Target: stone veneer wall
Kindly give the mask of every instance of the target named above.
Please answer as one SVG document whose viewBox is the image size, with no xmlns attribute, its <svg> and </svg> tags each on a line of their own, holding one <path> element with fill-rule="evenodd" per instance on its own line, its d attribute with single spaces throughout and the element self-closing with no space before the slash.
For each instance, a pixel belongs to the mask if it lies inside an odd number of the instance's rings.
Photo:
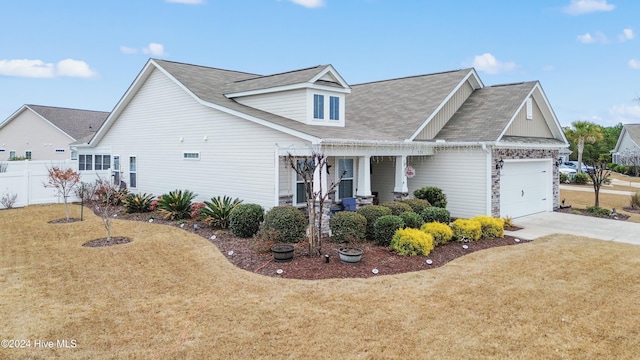
<svg viewBox="0 0 640 360">
<path fill-rule="evenodd" d="M 496 162 L 502 159 L 551 159 L 553 164 L 553 187 L 552 191 L 553 195 L 553 208 L 555 209 L 559 207 L 559 176 L 558 167 L 555 166 L 555 162 L 559 157 L 559 150 L 531 149 L 493 149 L 492 152 L 491 181 L 492 185 L 492 193 L 491 200 L 492 216 L 496 217 L 500 217 L 500 181 L 499 170 L 497 170 L 495 166 Z"/>
</svg>

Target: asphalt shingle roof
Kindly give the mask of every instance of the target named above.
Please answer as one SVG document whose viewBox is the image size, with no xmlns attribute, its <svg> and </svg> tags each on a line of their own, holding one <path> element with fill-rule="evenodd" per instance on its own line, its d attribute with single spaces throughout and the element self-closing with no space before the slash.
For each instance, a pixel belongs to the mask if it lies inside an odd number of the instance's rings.
<svg viewBox="0 0 640 360">
<path fill-rule="evenodd" d="M 631 138 L 636 144 L 640 145 L 640 124 L 625 124 L 624 127 Z"/>
<path fill-rule="evenodd" d="M 234 93 L 255 90 L 271 88 L 295 84 L 307 82 L 329 66 L 327 65 L 318 65 L 318 66 L 277 74 L 262 76 L 258 76 L 251 78 L 234 81 L 225 91 L 225 93 Z"/>
<path fill-rule="evenodd" d="M 86 110 L 74 109 L 46 106 L 28 104 L 26 106 L 59 128 L 70 136 L 77 140 L 91 136 L 97 131 L 108 116 L 109 112 Z"/>
</svg>

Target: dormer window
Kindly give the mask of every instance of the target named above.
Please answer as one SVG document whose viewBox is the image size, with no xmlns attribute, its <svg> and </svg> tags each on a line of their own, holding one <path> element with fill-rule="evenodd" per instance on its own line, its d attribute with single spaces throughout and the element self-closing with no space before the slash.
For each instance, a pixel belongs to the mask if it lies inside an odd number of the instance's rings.
<svg viewBox="0 0 640 360">
<path fill-rule="evenodd" d="M 324 119 L 324 95 L 314 94 L 314 119 Z"/>
<path fill-rule="evenodd" d="M 340 101 L 339 97 L 334 96 L 330 96 L 330 120 L 338 120 L 340 119 L 339 112 L 340 107 L 339 105 Z"/>
</svg>

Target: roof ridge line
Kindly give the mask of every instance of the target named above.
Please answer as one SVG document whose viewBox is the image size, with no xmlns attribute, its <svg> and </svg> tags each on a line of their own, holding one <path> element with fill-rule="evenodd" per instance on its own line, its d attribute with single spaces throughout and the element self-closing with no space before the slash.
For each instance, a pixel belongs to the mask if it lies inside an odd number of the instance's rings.
<svg viewBox="0 0 640 360">
<path fill-rule="evenodd" d="M 377 80 L 361 83 L 350 85 L 353 86 L 364 85 L 383 82 L 391 81 L 408 79 L 413 78 L 424 77 L 428 76 L 445 74 L 450 73 L 458 72 L 466 70 L 470 70 L 473 68 L 460 68 L 460 69 L 444 71 L 432 73 L 423 74 L 419 75 L 413 75 L 394 78 L 388 79 Z"/>
<path fill-rule="evenodd" d="M 234 81 L 234 83 L 236 83 L 253 80 L 265 78 L 270 77 L 287 74 L 303 71 L 321 67 L 324 66 L 329 66 L 327 65 L 315 65 L 317 66 L 312 66 L 305 68 L 293 70 L 277 73 L 266 75 L 259 75 L 253 78 L 243 79 Z"/>
</svg>

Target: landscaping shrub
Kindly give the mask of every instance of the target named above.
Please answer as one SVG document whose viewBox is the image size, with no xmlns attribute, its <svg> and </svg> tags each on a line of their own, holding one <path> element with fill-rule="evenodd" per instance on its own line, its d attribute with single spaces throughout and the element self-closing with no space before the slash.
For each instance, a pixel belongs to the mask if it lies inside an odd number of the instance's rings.
<svg viewBox="0 0 640 360">
<path fill-rule="evenodd" d="M 440 188 L 432 186 L 427 186 L 421 188 L 414 191 L 414 196 L 419 199 L 423 199 L 428 201 L 431 205 L 435 207 L 446 208 L 447 200 L 446 196 Z"/>
<path fill-rule="evenodd" d="M 158 199 L 158 210 L 165 219 L 176 220 L 187 219 L 191 217 L 191 205 L 192 201 L 197 195 L 188 190 L 175 190 L 163 195 Z"/>
<path fill-rule="evenodd" d="M 588 183 L 589 181 L 589 177 L 587 174 L 583 173 L 578 173 L 573 176 L 573 182 L 576 184 L 580 185 L 584 185 Z"/>
<path fill-rule="evenodd" d="M 397 229 L 403 229 L 405 226 L 405 224 L 401 217 L 396 215 L 384 215 L 377 219 L 374 225 L 374 238 L 377 245 L 384 246 L 389 246 L 389 245 Z"/>
<path fill-rule="evenodd" d="M 450 220 L 450 212 L 444 208 L 436 207 L 428 207 L 423 210 L 420 215 L 423 219 L 425 223 L 428 223 L 436 221 L 445 224 L 449 224 Z"/>
<path fill-rule="evenodd" d="M 405 199 L 400 202 L 402 202 L 409 205 L 416 214 L 420 214 L 424 209 L 431 206 L 431 204 L 426 200 L 424 199 L 413 198 L 409 199 Z"/>
<path fill-rule="evenodd" d="M 426 256 L 434 249 L 433 238 L 431 235 L 417 229 L 406 228 L 397 230 L 392 239 L 390 245 L 391 249 L 395 251 L 400 255 L 407 255 L 411 256 L 416 255 L 421 255 Z"/>
<path fill-rule="evenodd" d="M 228 228 L 229 222 L 229 217 L 231 213 L 243 201 L 237 198 L 233 199 L 227 196 L 223 197 L 219 196 L 214 198 L 209 201 L 204 201 L 205 206 L 200 211 L 200 218 L 207 223 L 212 226 L 224 229 Z"/>
<path fill-rule="evenodd" d="M 365 240 L 366 228 L 367 221 L 365 217 L 357 212 L 347 211 L 341 211 L 333 214 L 329 221 L 329 225 L 331 230 L 331 240 L 334 242 L 339 243 L 360 242 Z"/>
<path fill-rule="evenodd" d="M 276 242 L 296 243 L 305 238 L 308 222 L 302 211 L 295 207 L 291 206 L 276 206 L 266 212 L 261 231 L 267 231 L 274 230 L 276 233 L 273 239 Z"/>
<path fill-rule="evenodd" d="M 589 206 L 584 210 L 587 212 L 600 217 L 606 217 L 610 216 L 611 212 L 610 210 L 596 206 Z"/>
<path fill-rule="evenodd" d="M 414 212 L 407 212 L 400 214 L 400 216 L 404 222 L 405 226 L 406 227 L 411 228 L 420 229 L 424 222 L 423 218 L 418 214 Z"/>
<path fill-rule="evenodd" d="M 560 173 L 559 178 L 560 183 L 565 183 L 565 184 L 570 182 L 570 178 L 568 174 Z"/>
<path fill-rule="evenodd" d="M 245 238 L 251 237 L 258 232 L 260 225 L 264 218 L 264 211 L 263 207 L 257 204 L 239 204 L 234 208 L 229 216 L 229 227 L 234 235 Z"/>
<path fill-rule="evenodd" d="M 97 179 L 96 184 L 93 188 L 94 193 L 92 197 L 98 201 L 102 204 L 106 204 L 114 206 L 122 205 L 125 199 L 128 194 L 127 188 L 120 189 L 114 192 L 108 189 L 107 186 L 101 185 Z"/>
<path fill-rule="evenodd" d="M 469 242 L 476 241 L 480 239 L 482 235 L 482 225 L 478 221 L 470 219 L 456 219 L 451 226 L 453 231 L 454 237 L 458 242 Z"/>
<path fill-rule="evenodd" d="M 438 222 L 431 222 L 423 225 L 420 230 L 432 236 L 434 246 L 442 245 L 448 243 L 453 237 L 453 231 L 449 225 Z"/>
<path fill-rule="evenodd" d="M 151 211 L 151 203 L 155 197 L 151 194 L 142 193 L 144 194 L 137 193 L 139 194 L 128 194 L 125 198 L 123 202 L 123 207 L 126 213 L 142 213 Z"/>
<path fill-rule="evenodd" d="M 479 215 L 471 219 L 478 221 L 481 225 L 481 233 L 483 238 L 500 238 L 504 236 L 504 220 L 500 218 L 496 218 L 489 216 L 483 215 Z"/>
<path fill-rule="evenodd" d="M 375 232 L 374 225 L 376 220 L 380 217 L 386 215 L 392 215 L 392 211 L 388 208 L 380 205 L 369 205 L 358 209 L 356 212 L 364 216 L 367 221 L 366 230 L 366 238 L 372 240 L 375 236 Z"/>
<path fill-rule="evenodd" d="M 636 209 L 640 208 L 640 191 L 637 191 L 636 193 L 630 196 L 630 206 L 632 209 Z"/>
<path fill-rule="evenodd" d="M 413 211 L 412 207 L 409 205 L 400 201 L 393 201 L 389 202 L 386 202 L 382 204 L 381 205 L 388 208 L 392 210 L 392 215 L 399 215 L 405 212 L 409 212 Z"/>
</svg>

